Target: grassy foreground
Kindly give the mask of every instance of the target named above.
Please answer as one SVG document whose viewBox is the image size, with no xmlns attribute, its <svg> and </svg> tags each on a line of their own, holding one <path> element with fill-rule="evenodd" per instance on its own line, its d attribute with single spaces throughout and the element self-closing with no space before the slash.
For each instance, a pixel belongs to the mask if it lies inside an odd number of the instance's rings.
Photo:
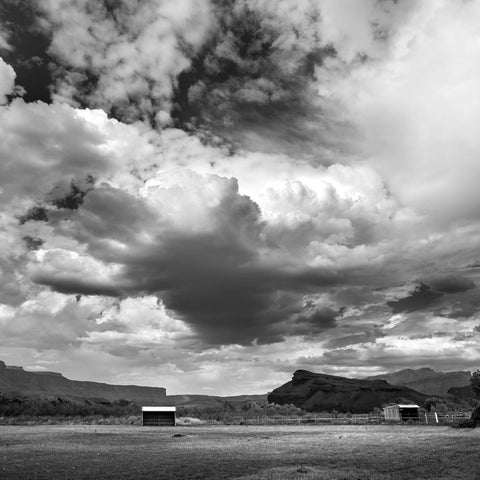
<svg viewBox="0 0 480 480">
<path fill-rule="evenodd" d="M 259 480 L 298 479 L 308 480 L 447 479 L 465 479 L 480 480 L 480 430 L 461 430 L 443 427 L 373 425 L 369 426 L 344 425 L 314 426 L 208 426 L 165 428 L 148 428 L 134 426 L 72 425 L 39 425 L 35 426 L 0 426 L 0 480 L 17 479 L 216 479 Z"/>
</svg>

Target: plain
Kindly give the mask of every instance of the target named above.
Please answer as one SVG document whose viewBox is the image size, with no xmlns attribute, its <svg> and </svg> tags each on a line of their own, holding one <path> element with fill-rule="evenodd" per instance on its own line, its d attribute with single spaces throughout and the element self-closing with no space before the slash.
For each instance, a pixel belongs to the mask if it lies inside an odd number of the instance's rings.
<svg viewBox="0 0 480 480">
<path fill-rule="evenodd" d="M 262 426 L 210 426 L 151 428 L 131 426 L 76 425 L 34 425 L 30 426 L 0 426 L 0 476 L 1 480 L 44 479 L 241 479 L 320 479 L 330 480 L 351 479 L 373 480 L 382 479 L 480 479 L 478 456 L 480 449 L 480 430 L 462 430 L 449 427 L 404 426 L 396 425 Z"/>
</svg>

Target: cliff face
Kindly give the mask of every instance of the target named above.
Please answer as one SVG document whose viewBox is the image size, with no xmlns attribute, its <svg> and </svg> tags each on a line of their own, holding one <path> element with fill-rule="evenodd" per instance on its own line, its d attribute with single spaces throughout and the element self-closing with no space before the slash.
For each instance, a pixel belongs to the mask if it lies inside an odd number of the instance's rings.
<svg viewBox="0 0 480 480">
<path fill-rule="evenodd" d="M 29 372 L 18 368 L 12 369 L 0 361 L 0 392 L 18 392 L 27 395 L 44 395 L 77 398 L 97 398 L 112 401 L 123 399 L 129 400 L 138 404 L 144 404 L 160 405 L 165 403 L 166 397 L 166 388 L 148 387 L 129 385 L 113 385 L 94 382 L 70 380 L 55 372 Z"/>
<path fill-rule="evenodd" d="M 329 411 L 336 410 L 340 412 L 363 413 L 371 412 L 376 407 L 380 407 L 385 403 L 415 403 L 421 406 L 427 397 L 420 393 L 405 387 L 393 386 L 382 380 L 361 380 L 314 373 L 298 369 L 294 374 L 291 381 L 276 389 L 267 396 L 270 403 L 285 404 L 289 403 L 308 411 Z"/>
<path fill-rule="evenodd" d="M 471 372 L 467 371 L 437 372 L 430 368 L 422 368 L 418 369 L 407 369 L 398 371 L 393 373 L 368 377 L 369 380 L 382 379 L 393 385 L 401 386 L 405 386 L 427 395 L 446 395 L 451 388 L 458 388 L 470 385 Z"/>
</svg>

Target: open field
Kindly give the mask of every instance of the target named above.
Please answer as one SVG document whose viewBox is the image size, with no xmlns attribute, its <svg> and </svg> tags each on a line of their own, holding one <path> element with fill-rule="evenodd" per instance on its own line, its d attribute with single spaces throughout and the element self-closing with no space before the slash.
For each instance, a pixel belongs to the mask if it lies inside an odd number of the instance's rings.
<svg viewBox="0 0 480 480">
<path fill-rule="evenodd" d="M 396 479 L 470 479 L 480 480 L 480 430 L 461 430 L 445 427 L 370 425 L 285 426 L 212 426 L 152 428 L 132 426 L 74 425 L 42 425 L 38 426 L 0 426 L 0 479 L 116 479 L 249 479 L 274 480 L 283 479 L 326 480 L 355 479 L 359 480 Z"/>
</svg>

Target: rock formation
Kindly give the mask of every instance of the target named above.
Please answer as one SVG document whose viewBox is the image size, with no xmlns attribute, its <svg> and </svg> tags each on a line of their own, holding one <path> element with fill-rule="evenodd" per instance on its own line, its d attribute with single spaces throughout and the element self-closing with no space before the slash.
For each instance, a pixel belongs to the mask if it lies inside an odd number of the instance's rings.
<svg viewBox="0 0 480 480">
<path fill-rule="evenodd" d="M 166 397 L 166 392 L 165 388 L 139 386 L 133 385 L 113 385 L 95 382 L 71 380 L 56 372 L 29 372 L 17 367 L 12 369 L 0 360 L 0 392 L 16 392 L 26 395 L 33 395 L 56 396 L 67 398 L 80 398 L 85 399 L 92 398 L 110 401 L 125 399 L 138 404 L 147 404 L 160 405 L 165 403 Z"/>
<path fill-rule="evenodd" d="M 380 407 L 384 404 L 393 403 L 415 403 L 422 406 L 427 396 L 406 387 L 394 386 L 383 380 L 359 380 L 298 370 L 294 374 L 292 380 L 271 392 L 268 396 L 269 403 L 286 404 L 292 404 L 307 411 L 328 412 L 335 410 L 339 412 L 366 413 L 373 411 L 375 407 Z"/>
</svg>

